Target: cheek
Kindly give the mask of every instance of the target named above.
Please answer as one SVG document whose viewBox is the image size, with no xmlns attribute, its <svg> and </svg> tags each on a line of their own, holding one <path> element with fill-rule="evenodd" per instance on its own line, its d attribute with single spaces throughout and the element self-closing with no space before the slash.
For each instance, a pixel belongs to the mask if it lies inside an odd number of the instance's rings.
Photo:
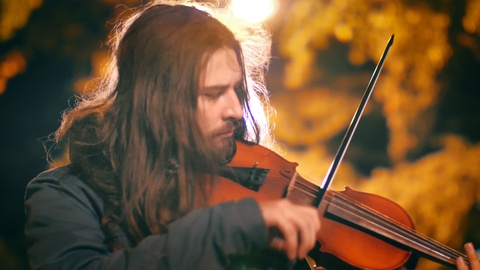
<svg viewBox="0 0 480 270">
<path fill-rule="evenodd" d="M 212 110 L 206 101 L 201 98 L 199 98 L 197 104 L 197 119 L 199 126 L 201 130 L 204 135 L 208 135 L 209 131 L 213 128 L 211 127 L 213 124 L 211 118 L 211 110 Z"/>
<path fill-rule="evenodd" d="M 204 111 L 205 113 L 205 103 L 203 102 L 199 99 L 197 103 L 197 109 L 196 116 L 198 124 L 203 134 L 204 132 L 205 134 L 205 116 L 206 118 Z"/>
<path fill-rule="evenodd" d="M 215 120 L 212 116 L 211 112 L 207 111 L 202 112 L 204 113 L 199 114 L 199 124 L 204 134 L 207 135 L 215 128 Z"/>
</svg>

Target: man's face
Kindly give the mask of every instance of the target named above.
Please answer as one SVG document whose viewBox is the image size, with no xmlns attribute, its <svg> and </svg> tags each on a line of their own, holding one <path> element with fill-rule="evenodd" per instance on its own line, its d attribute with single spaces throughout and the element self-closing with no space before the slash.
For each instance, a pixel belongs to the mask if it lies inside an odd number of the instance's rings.
<svg viewBox="0 0 480 270">
<path fill-rule="evenodd" d="M 207 61 L 206 68 L 200 80 L 200 84 L 199 93 L 197 101 L 198 109 L 198 116 L 197 116 L 202 133 L 220 153 L 228 153 L 233 142 L 234 126 L 234 122 L 241 119 L 243 115 L 242 108 L 235 90 L 242 82 L 242 74 L 235 53 L 232 49 L 220 49 L 214 53 Z"/>
</svg>

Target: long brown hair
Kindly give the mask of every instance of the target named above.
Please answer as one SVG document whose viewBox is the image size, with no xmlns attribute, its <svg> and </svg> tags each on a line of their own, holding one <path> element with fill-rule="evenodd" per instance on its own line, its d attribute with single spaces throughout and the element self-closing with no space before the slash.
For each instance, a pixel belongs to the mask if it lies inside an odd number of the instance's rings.
<svg viewBox="0 0 480 270">
<path fill-rule="evenodd" d="M 197 97 L 200 73 L 204 69 L 207 58 L 220 48 L 232 48 L 236 53 L 238 61 L 243 70 L 243 85 L 236 90 L 244 111 L 244 120 L 236 130 L 236 138 L 262 143 L 270 142 L 268 123 L 264 110 L 251 112 L 260 105 L 268 104 L 262 73 L 266 66 L 268 52 L 264 52 L 257 63 L 244 55 L 245 49 L 231 30 L 209 13 L 191 6 L 152 3 L 137 12 L 115 28 L 112 50 L 111 72 L 104 79 L 93 94 L 82 98 L 73 109 L 65 113 L 56 137 L 58 143 L 66 142 L 72 168 L 104 198 L 105 208 L 102 222 L 107 234 L 111 233 L 109 228 L 110 224 L 118 224 L 126 230 L 134 244 L 150 234 L 157 234 L 165 232 L 167 224 L 197 207 L 206 204 L 208 197 L 207 187 L 213 184 L 213 177 L 202 177 L 197 173 L 199 168 L 215 168 L 218 164 L 218 159 L 201 134 L 196 115 Z"/>
</svg>

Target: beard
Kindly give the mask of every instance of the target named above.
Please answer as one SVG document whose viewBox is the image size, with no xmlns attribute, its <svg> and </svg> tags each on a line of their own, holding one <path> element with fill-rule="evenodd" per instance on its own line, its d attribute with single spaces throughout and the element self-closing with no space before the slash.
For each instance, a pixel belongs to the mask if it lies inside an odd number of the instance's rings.
<svg viewBox="0 0 480 270">
<path fill-rule="evenodd" d="M 220 149 L 217 150 L 217 154 L 219 155 L 222 164 L 226 164 L 230 162 L 233 158 L 236 152 L 236 145 L 235 140 L 232 136 L 231 138 L 224 140 Z"/>
<path fill-rule="evenodd" d="M 214 143 L 214 151 L 219 159 L 221 164 L 226 164 L 231 161 L 234 156 L 236 152 L 235 134 L 239 126 L 238 121 L 233 121 L 233 120 L 225 123 L 223 127 L 218 129 L 214 131 L 211 138 Z M 224 135 L 229 132 L 233 132 L 233 135 L 229 137 L 223 138 Z"/>
</svg>

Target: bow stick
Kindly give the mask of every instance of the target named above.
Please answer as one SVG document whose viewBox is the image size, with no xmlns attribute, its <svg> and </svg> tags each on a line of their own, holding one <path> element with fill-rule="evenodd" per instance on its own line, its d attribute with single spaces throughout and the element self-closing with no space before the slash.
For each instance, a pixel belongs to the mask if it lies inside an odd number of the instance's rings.
<svg viewBox="0 0 480 270">
<path fill-rule="evenodd" d="M 384 62 L 387 55 L 393 43 L 394 35 L 392 35 L 389 40 L 383 53 L 381 58 L 378 63 L 370 80 L 365 92 L 348 128 L 345 135 L 335 156 L 320 186 L 320 190 L 314 203 L 315 206 L 318 206 L 323 198 L 326 192 L 330 186 L 337 169 L 342 160 L 355 131 L 365 107 L 370 97 L 378 77 L 383 67 Z"/>
</svg>

